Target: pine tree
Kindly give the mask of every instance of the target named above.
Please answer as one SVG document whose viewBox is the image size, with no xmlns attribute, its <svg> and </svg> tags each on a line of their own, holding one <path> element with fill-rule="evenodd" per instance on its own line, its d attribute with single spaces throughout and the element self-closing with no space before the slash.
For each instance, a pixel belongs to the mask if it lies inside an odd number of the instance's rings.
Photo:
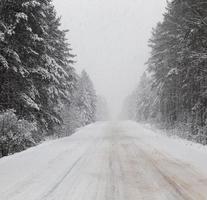
<svg viewBox="0 0 207 200">
<path fill-rule="evenodd" d="M 75 132 L 76 129 L 94 122 L 98 119 L 96 118 L 97 110 L 97 98 L 92 81 L 88 75 L 85 71 L 83 71 L 80 76 L 76 76 L 76 80 L 74 85 L 74 89 L 72 94 L 70 103 L 68 102 L 64 104 L 61 110 L 61 115 L 63 120 L 63 124 L 62 128 L 58 131 L 57 132 L 62 136 L 66 136 L 70 135 Z"/>
<path fill-rule="evenodd" d="M 0 106 L 1 110 L 10 109 L 15 109 L 17 114 L 21 118 L 25 118 L 32 121 L 37 120 L 41 129 L 48 131 L 52 131 L 55 125 L 61 123 L 61 119 L 58 113 L 59 108 L 63 99 L 69 101 L 70 99 L 75 73 L 71 66 L 73 55 L 70 54 L 71 49 L 67 43 L 65 35 L 66 31 L 60 31 L 60 20 L 56 15 L 54 8 L 49 0 L 39 1 L 41 0 L 30 1 L 26 0 L 16 1 L 8 1 L 4 0 L 1 4 L 0 11 L 0 40 L 0 78 L 1 82 L 0 95 Z"/>
<path fill-rule="evenodd" d="M 81 75 L 78 81 L 77 87 L 77 91 L 75 95 L 75 100 L 78 110 L 79 110 L 80 122 L 82 126 L 95 122 L 96 108 L 96 95 L 95 90 L 93 84 L 86 71 L 82 71 Z"/>
<path fill-rule="evenodd" d="M 96 115 L 95 117 L 96 121 L 105 121 L 109 119 L 109 111 L 106 99 L 105 98 L 101 96 L 97 96 L 96 103 Z"/>
<path fill-rule="evenodd" d="M 147 116 L 146 120 L 155 122 L 163 127 L 172 129 L 180 127 L 188 133 L 185 137 L 204 143 L 207 143 L 207 135 L 206 131 L 207 123 L 207 97 L 206 86 L 207 80 L 206 76 L 207 42 L 207 31 L 206 27 L 207 23 L 207 5 L 205 1 L 200 0 L 196 1 L 190 0 L 174 0 L 170 2 L 169 1 L 163 22 L 159 23 L 153 31 L 149 44 L 152 50 L 150 58 L 148 62 L 148 71 L 151 77 L 151 81 L 147 82 L 143 85 L 143 78 L 139 85 L 135 96 L 136 100 L 133 107 L 137 115 L 136 119 L 139 119 L 143 115 Z M 150 91 L 148 86 L 152 88 Z M 153 99 L 155 100 L 153 104 Z"/>
</svg>

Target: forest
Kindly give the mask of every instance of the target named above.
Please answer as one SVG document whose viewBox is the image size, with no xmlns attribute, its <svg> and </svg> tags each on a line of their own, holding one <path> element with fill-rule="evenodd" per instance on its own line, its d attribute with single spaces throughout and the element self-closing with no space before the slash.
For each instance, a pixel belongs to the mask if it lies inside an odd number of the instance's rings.
<svg viewBox="0 0 207 200">
<path fill-rule="evenodd" d="M 147 68 L 133 93 L 126 99 L 123 112 L 130 119 L 145 123 L 151 123 L 157 127 L 169 130 L 169 133 L 176 134 L 184 138 L 204 144 L 207 144 L 207 58 L 207 2 L 202 0 L 175 0 L 168 2 L 167 8 L 162 21 L 157 24 L 156 28 L 153 29 L 151 38 L 149 44 L 151 51 L 150 57 L 146 64 Z"/>
<path fill-rule="evenodd" d="M 0 157 L 24 150 L 37 144 L 49 137 L 60 137 L 67 136 L 73 133 L 75 129 L 93 122 L 104 116 L 97 109 L 104 100 L 97 95 L 92 82 L 86 71 L 84 71 L 79 75 L 74 68 L 75 56 L 72 52 L 72 48 L 67 39 L 67 30 L 61 30 L 61 20 L 58 16 L 51 0 L 35 0 L 31 1 L 27 0 L 1 0 L 0 3 Z"/>
</svg>

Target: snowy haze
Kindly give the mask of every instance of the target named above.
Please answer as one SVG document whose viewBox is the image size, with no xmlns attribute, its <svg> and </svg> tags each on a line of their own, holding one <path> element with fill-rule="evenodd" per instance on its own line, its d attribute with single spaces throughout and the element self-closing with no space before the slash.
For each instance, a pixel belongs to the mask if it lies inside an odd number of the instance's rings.
<svg viewBox="0 0 207 200">
<path fill-rule="evenodd" d="M 69 41 L 72 45 L 73 51 L 77 55 L 75 68 L 80 72 L 83 68 L 88 72 L 93 81 L 98 94 L 102 95 L 105 97 L 114 116 L 119 113 L 124 99 L 135 87 L 141 75 L 145 68 L 144 63 L 148 60 L 149 50 L 147 43 L 150 37 L 152 28 L 161 20 L 166 4 L 166 0 L 54 0 L 54 1 L 58 14 L 62 16 L 63 29 L 71 29 L 68 35 Z"/>
</svg>

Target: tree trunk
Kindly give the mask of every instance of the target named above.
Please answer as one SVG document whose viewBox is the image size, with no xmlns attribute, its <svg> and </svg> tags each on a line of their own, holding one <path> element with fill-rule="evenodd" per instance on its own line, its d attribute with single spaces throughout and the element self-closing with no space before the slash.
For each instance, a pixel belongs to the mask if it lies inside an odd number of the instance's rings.
<svg viewBox="0 0 207 200">
<path fill-rule="evenodd" d="M 1 152 L 1 157 L 4 157 L 9 155 L 9 151 L 7 147 L 3 146 L 2 145 L 0 150 Z"/>
</svg>

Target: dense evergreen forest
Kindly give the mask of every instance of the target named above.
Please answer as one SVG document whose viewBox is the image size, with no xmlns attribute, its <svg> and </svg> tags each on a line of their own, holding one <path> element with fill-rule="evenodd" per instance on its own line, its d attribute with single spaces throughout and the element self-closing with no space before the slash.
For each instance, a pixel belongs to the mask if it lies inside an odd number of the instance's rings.
<svg viewBox="0 0 207 200">
<path fill-rule="evenodd" d="M 153 30 L 149 45 L 151 48 L 151 55 L 147 63 L 147 70 L 143 75 L 135 91 L 127 99 L 124 106 L 124 112 L 127 113 L 128 118 L 141 122 L 149 122 L 166 129 L 171 130 L 185 138 L 205 144 L 207 144 L 207 56 L 207 2 L 202 0 L 174 0 L 169 2 L 162 22 L 158 23 L 156 28 Z"/>
<path fill-rule="evenodd" d="M 97 97 L 92 83 L 87 73 L 84 70 L 80 76 L 75 71 L 73 65 L 75 56 L 71 53 L 72 49 L 66 38 L 67 30 L 61 30 L 61 24 L 60 19 L 57 15 L 51 0 L 1 0 L 0 3 L 0 157 L 20 151 L 37 144 L 46 138 L 51 136 L 60 137 L 70 135 L 77 128 L 96 121 L 96 111 Z"/>
</svg>

